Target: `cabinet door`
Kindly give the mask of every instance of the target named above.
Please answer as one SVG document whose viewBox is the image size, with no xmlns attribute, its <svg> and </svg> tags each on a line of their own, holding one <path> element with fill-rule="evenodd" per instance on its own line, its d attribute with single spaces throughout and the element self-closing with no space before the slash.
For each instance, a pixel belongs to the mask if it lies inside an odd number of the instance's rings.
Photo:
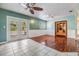
<svg viewBox="0 0 79 59">
<path fill-rule="evenodd" d="M 67 21 L 59 21 L 55 23 L 56 31 L 55 30 L 56 33 L 54 34 L 58 35 L 67 36 Z"/>
<path fill-rule="evenodd" d="M 56 49 L 58 49 L 60 51 L 66 51 L 67 47 L 66 49 L 67 43 L 67 39 L 64 37 L 56 37 L 58 36 L 55 37 L 56 41 Z"/>
</svg>

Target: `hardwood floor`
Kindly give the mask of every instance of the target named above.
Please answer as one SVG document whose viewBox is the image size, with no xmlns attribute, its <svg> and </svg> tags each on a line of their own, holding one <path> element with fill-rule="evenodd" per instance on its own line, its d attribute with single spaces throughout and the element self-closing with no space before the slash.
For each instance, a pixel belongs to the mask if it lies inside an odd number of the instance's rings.
<svg viewBox="0 0 79 59">
<path fill-rule="evenodd" d="M 55 37 L 51 35 L 40 35 L 42 36 L 32 37 L 32 39 L 42 44 L 44 44 L 49 47 L 55 49 L 57 49 L 58 50 L 56 47 L 55 41 Z M 77 47 L 76 42 L 74 39 L 68 38 L 67 39 L 67 51 L 61 51 L 64 52 L 73 52 L 77 51 L 77 48 L 76 45 Z M 60 51 L 61 50 L 59 50 L 59 51 Z"/>
</svg>

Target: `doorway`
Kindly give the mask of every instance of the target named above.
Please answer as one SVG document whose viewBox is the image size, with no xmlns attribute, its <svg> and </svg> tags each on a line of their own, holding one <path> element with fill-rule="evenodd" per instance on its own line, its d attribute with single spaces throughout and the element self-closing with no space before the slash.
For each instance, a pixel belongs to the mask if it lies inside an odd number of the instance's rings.
<svg viewBox="0 0 79 59">
<path fill-rule="evenodd" d="M 13 41 L 17 40 L 26 39 L 27 37 L 26 33 L 27 35 L 27 22 L 26 24 L 27 20 L 25 19 L 23 19 L 9 16 L 7 18 L 7 41 Z"/>
</svg>

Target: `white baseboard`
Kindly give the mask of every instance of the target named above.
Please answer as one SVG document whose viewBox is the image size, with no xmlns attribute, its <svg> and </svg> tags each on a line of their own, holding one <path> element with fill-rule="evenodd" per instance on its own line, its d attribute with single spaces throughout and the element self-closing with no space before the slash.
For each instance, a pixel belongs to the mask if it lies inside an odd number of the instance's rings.
<svg viewBox="0 0 79 59">
<path fill-rule="evenodd" d="M 6 42 L 0 42 L 0 44 L 4 44 L 8 42 Z"/>
</svg>

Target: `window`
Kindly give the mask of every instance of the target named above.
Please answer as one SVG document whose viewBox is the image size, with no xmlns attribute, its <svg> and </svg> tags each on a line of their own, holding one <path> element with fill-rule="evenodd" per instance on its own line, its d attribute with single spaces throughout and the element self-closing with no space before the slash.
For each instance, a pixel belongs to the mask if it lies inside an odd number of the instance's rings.
<svg viewBox="0 0 79 59">
<path fill-rule="evenodd" d="M 17 31 L 17 22 L 11 21 L 10 26 L 11 27 L 10 31 Z"/>
<path fill-rule="evenodd" d="M 30 30 L 43 30 L 47 29 L 47 22 L 43 20 L 41 20 L 31 19 L 30 22 Z"/>
</svg>

